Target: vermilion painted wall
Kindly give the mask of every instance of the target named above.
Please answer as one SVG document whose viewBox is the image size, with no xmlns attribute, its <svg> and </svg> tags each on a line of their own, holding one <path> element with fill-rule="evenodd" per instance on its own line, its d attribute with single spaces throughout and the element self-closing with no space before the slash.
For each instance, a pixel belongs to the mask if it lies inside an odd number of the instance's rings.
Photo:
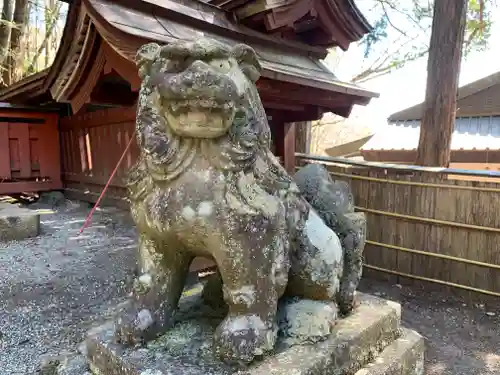
<svg viewBox="0 0 500 375">
<path fill-rule="evenodd" d="M 11 194 L 62 189 L 60 156 L 58 124 L 58 114 L 19 110 L 15 110 L 10 109 L 0 109 L 0 194 Z"/>
</svg>

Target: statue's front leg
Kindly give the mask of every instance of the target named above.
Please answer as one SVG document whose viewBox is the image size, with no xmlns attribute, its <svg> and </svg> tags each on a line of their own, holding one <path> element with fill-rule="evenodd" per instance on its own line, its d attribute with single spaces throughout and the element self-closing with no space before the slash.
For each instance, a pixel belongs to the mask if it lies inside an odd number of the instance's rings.
<svg viewBox="0 0 500 375">
<path fill-rule="evenodd" d="M 139 275 L 135 280 L 130 303 L 119 316 L 116 323 L 116 338 L 118 342 L 128 345 L 132 345 L 151 340 L 166 332 L 172 325 L 178 302 L 183 290 L 185 281 L 192 258 L 187 254 L 181 251 L 176 247 L 169 248 L 161 247 L 151 239 L 142 234 L 139 239 Z"/>
<path fill-rule="evenodd" d="M 243 365 L 251 362 L 254 358 L 272 350 L 276 341 L 277 331 L 276 313 L 278 300 L 285 290 L 288 270 L 288 259 L 284 257 L 284 244 L 279 238 L 279 232 L 275 238 L 267 237 L 271 243 L 264 244 L 256 239 L 266 234 L 258 232 L 249 236 L 245 233 L 245 241 L 230 241 L 227 248 L 223 248 L 215 254 L 223 284 L 223 293 L 224 299 L 229 308 L 228 315 L 219 326 L 216 331 L 214 339 L 214 348 L 216 355 L 226 363 Z M 251 243 L 253 238 L 255 242 Z"/>
</svg>

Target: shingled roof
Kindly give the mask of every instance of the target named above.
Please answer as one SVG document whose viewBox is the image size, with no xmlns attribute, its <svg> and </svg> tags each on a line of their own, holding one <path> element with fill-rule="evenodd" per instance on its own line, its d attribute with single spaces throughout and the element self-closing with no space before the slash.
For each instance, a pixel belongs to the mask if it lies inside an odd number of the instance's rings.
<svg viewBox="0 0 500 375">
<path fill-rule="evenodd" d="M 475 81 L 459 88 L 457 99 L 457 112 L 451 144 L 452 156 L 452 162 L 500 162 L 500 72 Z M 422 115 L 423 103 L 416 105 L 393 114 L 388 119 L 388 124 L 377 132 L 361 149 L 363 155 L 366 160 L 399 162 L 413 162 L 419 141 L 420 123 Z"/>
<path fill-rule="evenodd" d="M 72 0 L 70 6 L 61 44 L 52 67 L 46 71 L 25 79 L 0 91 L 0 100 L 25 104 L 39 103 L 41 97 L 48 94 L 58 102 L 73 100 L 78 91 L 92 89 L 105 61 L 115 55 L 127 63 L 123 67 L 127 72 L 119 72 L 121 76 L 136 74 L 134 59 L 136 51 L 142 44 L 150 42 L 168 43 L 177 40 L 192 40 L 204 37 L 211 37 L 228 44 L 244 42 L 252 45 L 258 54 L 264 69 L 262 77 L 291 84 L 323 90 L 324 95 L 316 95 L 314 99 L 323 107 L 329 110 L 338 110 L 338 93 L 350 98 L 348 104 L 366 104 L 378 94 L 349 83 L 341 82 L 321 61 L 327 54 L 326 48 L 307 44 L 301 41 L 284 39 L 254 30 L 231 19 L 231 14 L 220 7 L 196 0 Z M 345 114 L 351 109 L 345 108 Z"/>
<path fill-rule="evenodd" d="M 495 73 L 458 88 L 457 99 L 457 117 L 466 117 L 471 115 L 473 110 L 477 115 L 484 114 L 483 109 L 485 102 L 477 101 L 475 104 L 475 108 L 467 108 L 467 113 L 465 113 L 464 109 L 465 100 L 494 87 L 495 86 L 500 85 L 500 72 Z M 420 120 L 422 116 L 423 106 L 424 102 L 418 104 L 394 113 L 388 117 L 388 121 L 391 122 L 413 120 Z M 500 94 L 496 99 L 500 104 Z M 487 113 L 491 115 L 493 113 Z"/>
</svg>

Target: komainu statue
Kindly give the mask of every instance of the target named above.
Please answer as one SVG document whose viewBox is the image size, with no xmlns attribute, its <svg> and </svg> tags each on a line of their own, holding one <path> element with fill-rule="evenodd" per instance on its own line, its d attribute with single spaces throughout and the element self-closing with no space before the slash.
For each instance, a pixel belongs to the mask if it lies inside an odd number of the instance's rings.
<svg viewBox="0 0 500 375">
<path fill-rule="evenodd" d="M 298 185 L 282 167 L 270 150 L 270 129 L 255 83 L 259 77 L 261 68 L 254 49 L 242 44 L 230 47 L 213 40 L 201 40 L 194 42 L 178 42 L 163 46 L 148 44 L 138 50 L 137 61 L 142 82 L 137 109 L 137 136 L 141 153 L 138 163 L 131 172 L 129 180 L 131 211 L 139 232 L 139 274 L 135 282 L 130 305 L 116 321 L 116 339 L 127 346 L 143 343 L 166 332 L 171 327 L 192 259 L 199 256 L 213 259 L 217 265 L 220 294 L 229 309 L 214 335 L 214 354 L 229 364 L 247 364 L 273 349 L 277 338 L 277 303 L 283 295 L 310 300 L 330 301 L 345 315 L 353 308 L 354 293 L 360 278 L 365 222 L 364 217 L 354 213 L 351 200 L 338 203 L 345 187 L 333 183 L 321 167 L 310 167 L 297 175 Z"/>
</svg>

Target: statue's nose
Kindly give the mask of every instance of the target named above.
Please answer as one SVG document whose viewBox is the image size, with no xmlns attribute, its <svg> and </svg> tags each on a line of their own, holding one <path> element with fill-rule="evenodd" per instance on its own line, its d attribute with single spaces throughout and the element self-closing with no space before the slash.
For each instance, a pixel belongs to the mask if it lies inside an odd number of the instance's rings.
<svg viewBox="0 0 500 375">
<path fill-rule="evenodd" d="M 217 85 L 221 83 L 221 75 L 217 72 L 208 64 L 200 60 L 197 60 L 190 65 L 182 74 L 183 80 L 185 84 L 191 86 L 197 81 L 201 81 L 202 85 Z"/>
</svg>

